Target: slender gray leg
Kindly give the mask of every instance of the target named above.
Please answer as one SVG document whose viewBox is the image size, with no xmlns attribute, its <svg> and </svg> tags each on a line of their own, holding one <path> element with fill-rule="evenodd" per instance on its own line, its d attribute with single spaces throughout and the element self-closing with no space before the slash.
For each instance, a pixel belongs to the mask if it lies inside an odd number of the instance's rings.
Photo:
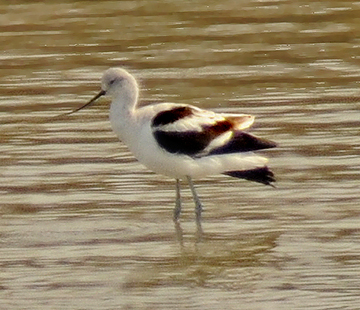
<svg viewBox="0 0 360 310">
<path fill-rule="evenodd" d="M 201 214 L 203 207 L 197 194 L 191 178 L 192 177 L 187 176 L 187 180 L 192 193 L 195 204 L 196 224 L 197 222 L 198 228 L 201 228 Z"/>
<path fill-rule="evenodd" d="M 176 179 L 176 198 L 174 211 L 173 218 L 175 222 L 178 222 L 179 220 L 180 215 L 181 211 L 181 204 L 180 187 L 180 180 L 178 179 Z"/>
</svg>

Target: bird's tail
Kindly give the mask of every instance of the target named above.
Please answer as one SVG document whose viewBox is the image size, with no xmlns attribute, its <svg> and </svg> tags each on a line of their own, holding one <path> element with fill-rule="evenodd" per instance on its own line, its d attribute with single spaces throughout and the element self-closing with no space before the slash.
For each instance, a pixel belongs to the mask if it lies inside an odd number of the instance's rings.
<svg viewBox="0 0 360 310">
<path fill-rule="evenodd" d="M 272 183 L 275 182 L 274 173 L 266 166 L 262 167 L 248 170 L 233 171 L 229 171 L 222 174 L 224 174 L 233 177 L 244 179 L 260 183 L 267 185 L 274 186 Z"/>
</svg>

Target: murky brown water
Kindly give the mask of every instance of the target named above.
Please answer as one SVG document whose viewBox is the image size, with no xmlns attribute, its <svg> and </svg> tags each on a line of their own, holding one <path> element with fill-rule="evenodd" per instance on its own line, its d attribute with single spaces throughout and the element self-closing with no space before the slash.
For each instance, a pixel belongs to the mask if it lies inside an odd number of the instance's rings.
<svg viewBox="0 0 360 310">
<path fill-rule="evenodd" d="M 0 138 L 1 192 L 0 213 L 0 309 L 359 309 L 360 291 L 360 198 L 359 194 L 360 152 L 360 89 L 360 1 L 175 1 L 11 1 L 0 1 L 0 67 Z M 137 163 L 110 130 L 107 101 L 69 117 L 53 118 L 84 103 L 98 91 L 100 78 L 105 68 L 117 65 L 125 66 L 142 81 L 142 102 L 159 101 L 183 102 L 217 110 L 250 113 L 257 116 L 256 134 L 278 141 L 280 148 L 267 152 L 278 180 L 276 189 L 220 176 L 197 181 L 198 191 L 206 208 L 203 222 L 204 240 L 197 242 L 192 199 L 188 190 L 184 190 L 184 212 L 182 216 L 183 244 L 179 244 L 172 219 L 174 200 L 174 181 L 151 173 Z"/>
</svg>

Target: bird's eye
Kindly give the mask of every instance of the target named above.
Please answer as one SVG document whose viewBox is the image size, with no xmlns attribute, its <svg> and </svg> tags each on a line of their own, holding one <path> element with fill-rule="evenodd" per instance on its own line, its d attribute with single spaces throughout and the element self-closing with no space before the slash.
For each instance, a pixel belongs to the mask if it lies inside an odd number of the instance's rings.
<svg viewBox="0 0 360 310">
<path fill-rule="evenodd" d="M 113 85 L 114 84 L 116 79 L 114 79 L 110 81 L 109 84 L 109 85 Z"/>
</svg>

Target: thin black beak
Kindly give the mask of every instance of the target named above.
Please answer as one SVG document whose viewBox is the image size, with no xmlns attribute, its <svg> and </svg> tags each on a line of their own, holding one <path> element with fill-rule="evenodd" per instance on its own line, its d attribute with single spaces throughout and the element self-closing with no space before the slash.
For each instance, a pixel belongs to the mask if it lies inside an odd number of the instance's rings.
<svg viewBox="0 0 360 310">
<path fill-rule="evenodd" d="M 65 114 L 68 115 L 69 115 L 79 111 L 80 110 L 90 105 L 97 100 L 97 99 L 106 94 L 107 93 L 103 90 L 102 89 L 99 93 L 88 102 L 82 106 L 68 113 Z"/>
</svg>

